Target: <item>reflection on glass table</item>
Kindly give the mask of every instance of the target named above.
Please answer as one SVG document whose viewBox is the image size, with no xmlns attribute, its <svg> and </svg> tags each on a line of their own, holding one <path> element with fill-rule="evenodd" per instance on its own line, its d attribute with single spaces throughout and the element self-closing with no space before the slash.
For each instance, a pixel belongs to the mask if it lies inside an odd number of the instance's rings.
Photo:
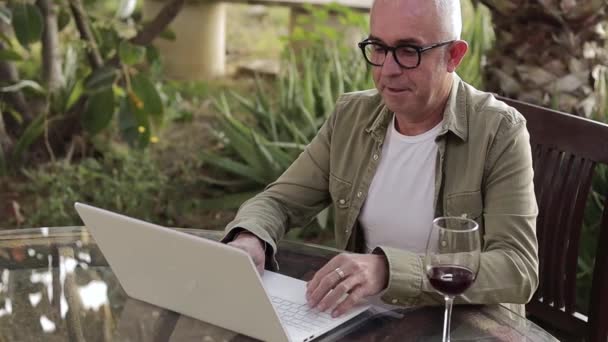
<svg viewBox="0 0 608 342">
<path fill-rule="evenodd" d="M 0 341 L 254 341 L 250 338 L 131 298 L 126 295 L 105 259 L 86 229 L 79 227 L 58 227 L 0 231 Z M 433 307 L 386 310 L 372 309 L 317 340 L 321 341 L 441 341 L 443 318 L 442 307 Z M 532 322 L 500 306 L 454 306 L 452 321 L 452 341 L 558 341 Z M 281 266 L 280 273 L 308 281 L 314 272 L 339 251 L 314 245 L 285 241 L 279 244 L 278 260 Z M 210 239 L 218 239 L 222 232 L 201 230 L 182 229 L 182 231 Z M 133 241 L 133 253 L 137 253 L 137 242 Z"/>
</svg>

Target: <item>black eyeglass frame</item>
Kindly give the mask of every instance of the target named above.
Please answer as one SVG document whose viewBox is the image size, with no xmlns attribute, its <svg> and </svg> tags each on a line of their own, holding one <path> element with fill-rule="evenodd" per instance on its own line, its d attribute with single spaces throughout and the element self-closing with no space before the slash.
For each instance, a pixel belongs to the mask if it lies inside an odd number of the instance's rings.
<svg viewBox="0 0 608 342">
<path fill-rule="evenodd" d="M 392 52 L 391 53 L 396 63 L 401 67 L 405 69 L 412 69 L 416 68 L 420 65 L 422 53 L 432 49 L 450 44 L 457 40 L 452 40 L 433 44 L 425 46 L 419 46 L 408 44 L 402 44 L 392 47 L 375 40 L 368 38 L 358 43 L 358 47 L 361 49 L 363 56 L 367 63 L 373 66 L 377 66 L 382 67 L 386 59 L 388 52 Z M 417 62 L 415 66 L 405 66 L 401 64 L 397 57 L 395 53 L 397 49 L 403 48 L 405 47 L 414 49 L 417 53 Z M 382 64 L 377 64 L 370 61 L 365 52 L 365 48 L 369 45 L 377 45 L 382 46 L 385 50 L 385 55 L 384 60 Z"/>
</svg>

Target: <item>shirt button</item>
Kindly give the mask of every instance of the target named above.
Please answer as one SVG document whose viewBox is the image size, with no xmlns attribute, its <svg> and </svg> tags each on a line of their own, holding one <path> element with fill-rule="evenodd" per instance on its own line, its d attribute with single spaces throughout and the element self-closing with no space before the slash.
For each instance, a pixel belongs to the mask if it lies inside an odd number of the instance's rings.
<svg viewBox="0 0 608 342">
<path fill-rule="evenodd" d="M 441 240 L 441 245 L 442 247 L 446 247 L 447 245 L 447 243 L 444 239 L 442 242 Z"/>
<path fill-rule="evenodd" d="M 346 228 L 345 233 L 349 233 L 349 229 L 347 229 Z"/>
<path fill-rule="evenodd" d="M 373 156 L 373 160 L 378 160 L 379 156 L 378 154 L 374 154 Z"/>
<path fill-rule="evenodd" d="M 357 195 L 357 197 L 360 197 L 358 198 L 362 197 L 362 192 L 358 192 Z"/>
<path fill-rule="evenodd" d="M 393 303 L 391 304 L 397 304 L 398 302 L 398 300 L 397 299 L 393 299 L 391 302 Z"/>
<path fill-rule="evenodd" d="M 340 199 L 339 202 L 340 204 L 344 204 L 347 202 L 343 199 Z"/>
</svg>

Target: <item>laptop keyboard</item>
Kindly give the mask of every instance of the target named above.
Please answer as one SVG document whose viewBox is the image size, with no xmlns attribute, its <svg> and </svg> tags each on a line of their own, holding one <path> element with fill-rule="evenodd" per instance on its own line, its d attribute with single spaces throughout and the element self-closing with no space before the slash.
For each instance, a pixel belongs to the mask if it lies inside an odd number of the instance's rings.
<svg viewBox="0 0 608 342">
<path fill-rule="evenodd" d="M 285 325 L 294 327 L 301 330 L 307 331 L 316 330 L 332 323 L 333 319 L 329 313 L 321 312 L 315 309 L 311 309 L 306 303 L 304 304 L 292 302 L 283 298 L 270 296 L 272 302 L 277 310 L 281 320 Z"/>
</svg>

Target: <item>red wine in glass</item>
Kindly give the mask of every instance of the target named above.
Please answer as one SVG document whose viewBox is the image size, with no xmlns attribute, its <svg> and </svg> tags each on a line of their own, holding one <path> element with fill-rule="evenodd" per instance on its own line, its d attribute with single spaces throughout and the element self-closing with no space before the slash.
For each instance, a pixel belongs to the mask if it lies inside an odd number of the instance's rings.
<svg viewBox="0 0 608 342">
<path fill-rule="evenodd" d="M 460 295 L 470 287 L 476 278 L 476 275 L 473 271 L 466 267 L 454 265 L 443 265 L 439 266 L 434 266 L 429 269 L 427 276 L 432 286 L 441 294 L 453 296 Z"/>
</svg>

